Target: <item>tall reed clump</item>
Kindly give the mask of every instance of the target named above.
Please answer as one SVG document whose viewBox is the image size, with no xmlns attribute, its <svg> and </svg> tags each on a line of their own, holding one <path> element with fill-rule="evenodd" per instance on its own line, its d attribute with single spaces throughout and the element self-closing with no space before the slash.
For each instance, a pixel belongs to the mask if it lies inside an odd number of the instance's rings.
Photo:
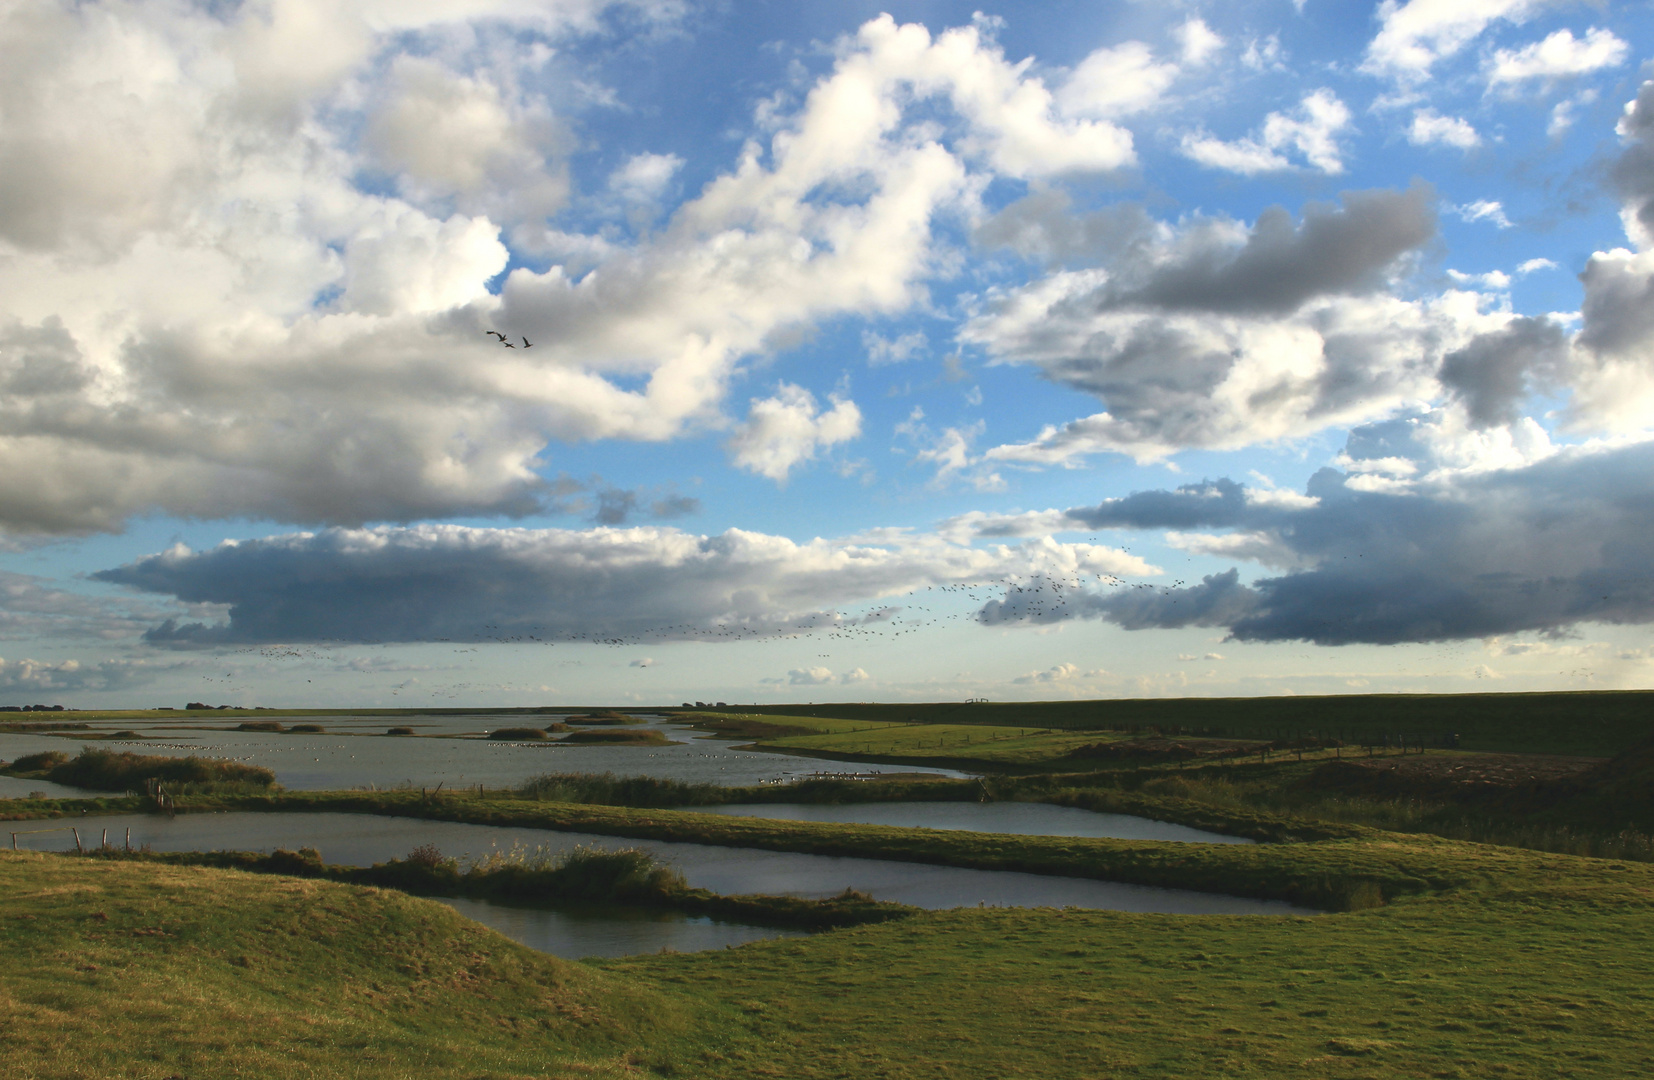
<svg viewBox="0 0 1654 1080">
<path fill-rule="evenodd" d="M 412 850 L 406 858 L 351 872 L 354 880 L 416 892 L 494 897 L 547 902 L 659 902 L 688 890 L 682 873 L 658 862 L 650 853 L 639 848 L 607 849 L 583 846 L 561 852 L 516 846 L 467 863 L 443 855 L 434 845 L 426 844 Z"/>
<path fill-rule="evenodd" d="M 181 758 L 118 752 L 88 746 L 72 759 L 59 752 L 28 755 L 15 761 L 5 771 L 85 789 L 118 792 L 144 790 L 150 780 L 166 784 L 177 794 L 214 792 L 266 791 L 275 784 L 275 775 L 270 769 L 232 761 L 192 756 Z"/>
<path fill-rule="evenodd" d="M 645 808 L 664 808 L 717 804 L 727 801 L 728 791 L 716 784 L 683 782 L 678 780 L 643 776 L 618 777 L 612 772 L 599 773 L 550 773 L 531 779 L 516 789 L 520 797 L 533 800 Z"/>
</svg>

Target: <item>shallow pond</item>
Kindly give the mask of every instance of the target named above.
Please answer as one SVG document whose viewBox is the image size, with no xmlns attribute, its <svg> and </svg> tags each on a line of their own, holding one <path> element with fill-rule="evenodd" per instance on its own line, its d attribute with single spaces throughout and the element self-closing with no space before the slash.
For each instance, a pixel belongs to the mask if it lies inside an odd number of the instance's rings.
<svg viewBox="0 0 1654 1080">
<path fill-rule="evenodd" d="M 733 804 L 688 808 L 696 811 L 776 819 L 897 826 L 1007 834 L 1235 844 L 1249 844 L 1255 841 L 1145 818 L 1030 802 L 929 802 L 918 801 L 827 805 L 821 804 Z"/>
<path fill-rule="evenodd" d="M 41 733 L 0 733 L 0 759 L 11 760 L 43 749 L 75 753 L 85 744 L 121 751 L 172 756 L 200 754 L 272 768 L 279 783 L 292 790 L 338 790 L 359 788 L 434 787 L 440 782 L 450 788 L 513 787 L 547 772 L 610 772 L 736 786 L 802 778 L 822 772 L 920 772 L 951 776 L 966 775 L 952 770 L 842 762 L 734 749 L 748 740 L 705 739 L 685 725 L 650 715 L 632 730 L 659 730 L 675 741 L 669 746 L 635 746 L 495 741 L 484 738 L 387 736 L 389 726 L 406 726 L 425 736 L 482 735 L 495 728 L 543 725 L 558 717 L 503 716 L 293 717 L 273 713 L 264 718 L 288 724 L 316 722 L 328 730 L 321 734 L 231 731 L 243 718 L 191 718 L 115 721 L 109 725 L 139 733 L 139 739 L 76 739 Z M 0 789 L 0 797 L 23 797 L 34 789 L 56 794 L 80 793 L 28 781 L 13 781 L 16 790 Z"/>
</svg>

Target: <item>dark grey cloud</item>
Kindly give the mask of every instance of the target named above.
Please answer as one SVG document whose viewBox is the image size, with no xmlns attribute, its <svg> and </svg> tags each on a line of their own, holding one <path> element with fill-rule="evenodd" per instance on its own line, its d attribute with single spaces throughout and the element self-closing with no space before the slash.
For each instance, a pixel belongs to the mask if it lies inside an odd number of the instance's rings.
<svg viewBox="0 0 1654 1080">
<path fill-rule="evenodd" d="M 960 335 L 998 360 L 1034 364 L 1051 380 L 1100 398 L 1108 411 L 1045 430 L 1032 441 L 991 448 L 987 458 L 1034 465 L 1067 464 L 1086 454 L 1116 450 L 1148 461 L 1190 447 L 1231 448 L 1362 422 L 1406 402 L 1438 394 L 1437 371 L 1446 352 L 1466 342 L 1471 321 L 1482 321 L 1467 305 L 1435 304 L 1393 296 L 1390 284 L 1436 235 L 1434 193 L 1422 183 L 1405 190 L 1346 191 L 1338 205 L 1310 204 L 1296 223 L 1285 209 L 1269 208 L 1248 230 L 1229 220 L 1198 218 L 1175 227 L 1141 227 L 1124 211 L 1082 244 L 1098 251 L 1100 268 L 1055 271 L 1031 285 L 992 295 Z M 1055 245 L 1060 227 L 1053 199 L 1015 208 L 988 233 L 1029 252 Z"/>
<path fill-rule="evenodd" d="M 979 245 L 989 248 L 1008 248 L 1029 259 L 1050 264 L 1076 266 L 1107 264 L 1147 252 L 1155 242 L 1159 226 L 1139 203 L 1116 204 L 1091 213 L 1074 214 L 1071 197 L 1061 189 L 1041 188 L 1005 207 L 977 228 L 974 238 Z"/>
<path fill-rule="evenodd" d="M 1567 355 L 1565 336 L 1560 326 L 1546 318 L 1518 317 L 1497 331 L 1482 334 L 1444 358 L 1440 373 L 1441 382 L 1462 401 L 1474 427 L 1485 428 L 1512 422 L 1518 418 L 1517 405 L 1540 386 L 1552 384 L 1560 374 Z"/>
<path fill-rule="evenodd" d="M 488 529 L 429 525 L 296 534 L 222 544 L 201 552 L 178 548 L 95 574 L 95 579 L 185 601 L 228 606 L 227 623 L 166 621 L 144 635 L 151 644 L 188 647 L 265 643 L 446 641 L 603 642 L 674 640 L 733 641 L 842 625 L 837 608 L 934 585 L 1000 579 L 1052 564 L 1066 571 L 1112 572 L 1142 565 L 1139 559 L 1106 549 L 1033 543 L 985 550 L 925 537 L 875 545 L 815 539 L 806 544 L 741 529 L 704 537 L 665 527 L 575 530 Z"/>
<path fill-rule="evenodd" d="M 1379 190 L 1345 192 L 1338 207 L 1311 203 L 1296 226 L 1286 209 L 1273 206 L 1261 212 L 1244 244 L 1237 249 L 1217 241 L 1192 244 L 1173 261 L 1153 268 L 1141 283 L 1131 283 L 1098 299 L 1106 307 L 1143 307 L 1252 314 L 1287 314 L 1316 296 L 1377 291 L 1385 286 L 1384 274 L 1398 259 L 1428 242 L 1437 234 L 1433 191 L 1421 183 L 1405 191 Z"/>
<path fill-rule="evenodd" d="M 1325 468 L 1306 487 L 1313 504 L 1249 503 L 1223 495 L 1235 487 L 1214 482 L 1169 492 L 1141 493 L 1095 507 L 1069 510 L 1067 517 L 1113 527 L 1226 526 L 1263 535 L 1295 556 L 1305 569 L 1244 584 L 1236 573 L 1216 575 L 1194 586 L 1095 588 L 1041 605 L 1013 595 L 982 610 L 985 621 L 1055 622 L 1070 618 L 1101 618 L 1132 628 L 1219 625 L 1241 640 L 1305 640 L 1322 644 L 1431 642 L 1524 632 L 1563 633 L 1586 621 L 1641 625 L 1654 623 L 1654 441 L 1605 450 L 1565 450 L 1527 467 L 1453 476 L 1386 491 L 1352 482 L 1352 474 Z M 1392 424 L 1391 430 L 1363 435 L 1368 453 L 1405 448 L 1405 439 Z"/>
<path fill-rule="evenodd" d="M 1094 507 L 1070 509 L 1066 515 L 1073 521 L 1090 528 L 1158 528 L 1181 529 L 1239 526 L 1244 523 L 1248 510 L 1243 486 L 1231 480 L 1219 479 L 1184 485 L 1173 491 L 1145 491 L 1106 501 Z"/>
<path fill-rule="evenodd" d="M 1621 196 L 1626 200 L 1633 215 L 1650 236 L 1654 236 L 1654 79 L 1642 84 L 1636 97 L 1621 118 L 1618 131 L 1629 141 L 1611 169 L 1612 178 Z"/>
</svg>

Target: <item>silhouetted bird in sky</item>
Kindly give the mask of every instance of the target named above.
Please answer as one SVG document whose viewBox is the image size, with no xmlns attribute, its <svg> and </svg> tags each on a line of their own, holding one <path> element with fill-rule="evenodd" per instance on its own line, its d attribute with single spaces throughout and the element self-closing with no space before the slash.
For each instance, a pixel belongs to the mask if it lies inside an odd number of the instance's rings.
<svg viewBox="0 0 1654 1080">
<path fill-rule="evenodd" d="M 533 348 L 532 343 L 529 342 L 525 335 L 522 339 L 524 348 Z"/>
</svg>

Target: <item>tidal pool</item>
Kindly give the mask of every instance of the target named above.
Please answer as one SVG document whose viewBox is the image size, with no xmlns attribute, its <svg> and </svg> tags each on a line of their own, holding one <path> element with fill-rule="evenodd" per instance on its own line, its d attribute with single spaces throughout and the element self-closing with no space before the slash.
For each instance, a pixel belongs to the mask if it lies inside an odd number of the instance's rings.
<svg viewBox="0 0 1654 1080">
<path fill-rule="evenodd" d="M 686 808 L 702 812 L 792 820 L 882 825 L 1007 834 L 1237 844 L 1255 843 L 1251 839 L 1225 835 L 1135 816 L 1096 812 L 1041 803 L 1005 801 L 991 802 L 931 802 L 917 801 L 849 804 L 732 804 Z"/>
<path fill-rule="evenodd" d="M 283 786 L 293 790 L 417 787 L 512 787 L 549 772 L 610 772 L 734 786 L 799 779 L 823 772 L 921 772 L 956 777 L 967 774 L 944 769 L 845 762 L 734 749 L 742 740 L 704 738 L 682 723 L 646 713 L 638 730 L 657 729 L 675 741 L 669 746 L 635 747 L 555 742 L 504 742 L 482 738 L 386 736 L 389 726 L 406 726 L 425 736 L 481 735 L 495 728 L 542 725 L 559 719 L 555 716 L 501 716 L 295 717 L 273 713 L 257 718 L 286 724 L 317 723 L 328 730 L 323 734 L 228 731 L 245 718 L 186 717 L 112 722 L 144 736 L 138 739 L 75 739 L 43 733 L 0 733 L 0 759 L 9 760 L 46 749 L 75 754 L 86 744 L 119 751 L 171 756 L 204 755 L 269 767 Z M 22 787 L 12 797 L 26 796 L 29 790 L 47 790 L 41 784 L 18 780 Z"/>
</svg>

